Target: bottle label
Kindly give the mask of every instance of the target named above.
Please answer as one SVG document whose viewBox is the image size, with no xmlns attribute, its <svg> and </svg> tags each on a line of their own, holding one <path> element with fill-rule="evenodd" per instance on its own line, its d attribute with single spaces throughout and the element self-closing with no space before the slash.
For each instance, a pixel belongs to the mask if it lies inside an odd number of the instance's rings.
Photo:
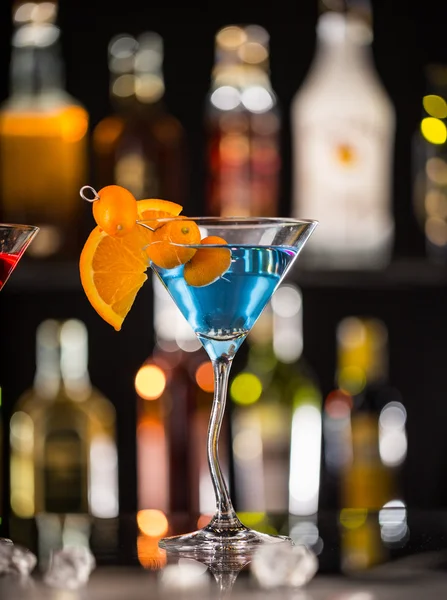
<svg viewBox="0 0 447 600">
<path fill-rule="evenodd" d="M 295 150 L 295 191 L 294 216 L 298 218 L 310 218 L 319 220 L 320 226 L 309 250 L 320 251 L 350 253 L 354 251 L 373 252 L 388 247 L 393 234 L 393 223 L 391 211 L 391 169 L 392 161 L 391 126 L 387 129 L 369 120 L 360 118 L 338 119 L 336 125 L 332 122 L 310 122 L 296 130 L 297 142 Z"/>
<path fill-rule="evenodd" d="M 45 511 L 57 513 L 64 512 L 85 512 L 87 508 L 86 496 L 87 492 L 87 470 L 86 459 L 82 451 L 82 441 L 79 435 L 73 430 L 59 430 L 49 434 L 46 439 L 44 453 L 45 458 L 44 479 L 44 491 L 43 502 Z"/>
<path fill-rule="evenodd" d="M 279 144 L 279 117 L 273 113 L 264 114 L 250 117 L 241 115 L 228 115 L 211 133 L 208 153 L 209 181 L 207 203 L 207 213 L 216 216 L 248 216 L 267 217 L 278 216 L 279 184 L 281 162 Z"/>
<path fill-rule="evenodd" d="M 0 115 L 0 150 L 2 157 L 0 165 L 0 190 L 4 222 L 19 223 L 34 223 L 44 227 L 36 244 L 30 244 L 29 254 L 41 258 L 60 253 L 63 246 L 66 253 L 73 253 L 76 242 L 75 230 L 81 223 L 82 205 L 79 201 L 79 188 L 86 181 L 88 115 L 83 108 L 73 105 L 61 109 L 24 111 L 20 109 L 5 111 Z M 31 180 L 34 185 L 24 185 Z"/>
</svg>

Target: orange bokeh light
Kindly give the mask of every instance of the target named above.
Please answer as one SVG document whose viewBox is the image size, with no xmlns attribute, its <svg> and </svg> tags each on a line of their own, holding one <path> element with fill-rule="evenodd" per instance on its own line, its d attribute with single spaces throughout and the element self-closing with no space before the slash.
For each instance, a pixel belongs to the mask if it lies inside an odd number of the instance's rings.
<svg viewBox="0 0 447 600">
<path fill-rule="evenodd" d="M 214 390 L 214 377 L 212 364 L 210 361 L 206 361 L 199 365 L 196 371 L 196 381 L 199 387 L 206 392 L 212 393 Z"/>
<path fill-rule="evenodd" d="M 152 570 L 158 570 L 162 568 L 166 565 L 167 561 L 166 551 L 158 547 L 158 538 L 154 538 L 146 535 L 140 535 L 137 539 L 137 554 L 139 562 L 144 568 Z"/>
<path fill-rule="evenodd" d="M 159 538 L 167 533 L 169 525 L 166 515 L 161 510 L 155 509 L 144 509 L 137 512 L 137 523 L 140 531 L 149 537 L 155 538 Z"/>
</svg>

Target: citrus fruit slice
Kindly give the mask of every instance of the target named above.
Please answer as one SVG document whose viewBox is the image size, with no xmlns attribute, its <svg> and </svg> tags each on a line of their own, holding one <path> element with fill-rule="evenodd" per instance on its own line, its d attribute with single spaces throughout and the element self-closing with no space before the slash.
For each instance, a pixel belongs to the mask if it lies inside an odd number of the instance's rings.
<svg viewBox="0 0 447 600">
<path fill-rule="evenodd" d="M 147 256 L 143 249 L 148 243 L 147 234 L 152 233 L 138 226 L 129 235 L 122 237 L 110 236 L 98 226 L 90 233 L 81 253 L 79 266 L 82 285 L 88 299 L 99 315 L 116 330 L 119 331 L 126 316 L 133 304 L 137 293 L 147 278 L 146 271 L 149 266 Z"/>
<path fill-rule="evenodd" d="M 184 269 L 184 277 L 189 286 L 200 287 L 211 284 L 224 274 L 229 268 L 231 264 L 231 250 L 223 248 L 211 248 L 203 249 L 199 248 L 189 262 L 186 263 Z M 227 243 L 223 238 L 216 236 L 208 236 L 201 240 L 201 245 L 227 245 Z"/>
<path fill-rule="evenodd" d="M 162 268 L 171 269 L 185 263 L 191 259 L 196 252 L 195 248 L 181 247 L 185 245 L 200 245 L 201 237 L 200 229 L 193 220 L 185 218 L 186 219 L 177 219 L 160 224 L 153 234 L 152 243 L 148 246 L 146 251 L 151 261 L 156 265 Z"/>
<path fill-rule="evenodd" d="M 182 212 L 183 208 L 181 205 L 167 200 L 159 199 L 143 199 L 137 201 L 138 218 L 141 220 L 145 220 L 155 218 L 162 218 L 165 216 L 177 216 Z"/>
<path fill-rule="evenodd" d="M 93 202 L 93 216 L 98 226 L 105 231 L 108 235 L 120 237 L 126 235 L 135 228 L 138 217 L 137 202 L 132 194 L 126 189 L 117 185 L 110 185 L 102 188 L 98 193 L 98 199 Z"/>
<path fill-rule="evenodd" d="M 137 201 L 138 219 L 145 222 L 148 227 L 155 229 L 160 225 L 156 220 L 161 218 L 174 217 L 179 215 L 184 208 L 180 205 L 170 201 L 158 199 L 145 199 Z M 149 236 L 152 242 L 152 236 Z"/>
</svg>

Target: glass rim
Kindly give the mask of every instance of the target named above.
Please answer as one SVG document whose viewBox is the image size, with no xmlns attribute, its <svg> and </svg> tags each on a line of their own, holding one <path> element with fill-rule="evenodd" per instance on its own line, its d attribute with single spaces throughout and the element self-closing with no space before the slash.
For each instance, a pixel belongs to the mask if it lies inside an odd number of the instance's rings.
<svg viewBox="0 0 447 600">
<path fill-rule="evenodd" d="M 187 220 L 198 221 L 205 224 L 207 223 L 211 224 L 216 223 L 216 227 L 225 225 L 237 227 L 261 227 L 278 226 L 282 225 L 287 226 L 318 225 L 320 221 L 313 219 L 298 219 L 286 217 L 272 217 L 236 216 L 221 217 L 199 216 L 187 216 L 180 215 L 176 216 L 144 219 L 138 219 L 136 224 L 141 224 L 157 222 L 164 223 L 175 221 Z"/>
<path fill-rule="evenodd" d="M 7 223 L 1 223 L 0 221 L 0 228 L 15 230 L 29 231 L 31 232 L 40 230 L 38 226 L 37 226 L 25 224 Z"/>
<path fill-rule="evenodd" d="M 270 227 L 278 227 L 283 226 L 296 227 L 311 226 L 314 228 L 320 223 L 316 220 L 273 217 L 190 217 L 178 215 L 177 216 L 137 220 L 137 224 L 145 228 L 154 232 L 157 228 L 153 227 L 154 221 L 158 223 L 166 223 L 178 221 L 193 221 L 200 227 L 213 226 L 217 228 L 228 229 L 246 229 L 255 228 L 266 229 Z M 226 244 L 208 244 L 204 245 L 200 243 L 188 244 L 184 244 L 172 241 L 162 240 L 158 240 L 147 243 L 144 248 L 146 249 L 150 246 L 165 243 L 179 248 L 200 249 L 225 248 L 227 249 L 242 248 L 252 248 L 254 244 L 235 243 L 229 242 Z M 258 247 L 285 248 L 292 247 L 286 244 L 264 244 L 256 243 Z"/>
</svg>

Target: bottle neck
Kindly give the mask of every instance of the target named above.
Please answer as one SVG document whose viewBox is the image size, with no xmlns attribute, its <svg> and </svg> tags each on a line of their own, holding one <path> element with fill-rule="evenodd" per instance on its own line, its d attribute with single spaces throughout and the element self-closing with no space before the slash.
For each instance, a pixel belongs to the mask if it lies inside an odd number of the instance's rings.
<svg viewBox="0 0 447 600">
<path fill-rule="evenodd" d="M 15 34 L 11 62 L 11 96 L 36 96 L 49 95 L 64 91 L 64 71 L 58 44 L 59 32 L 58 28 L 54 26 L 47 26 L 43 32 L 39 31 L 39 27 L 35 25 L 28 25 L 18 29 Z"/>
<path fill-rule="evenodd" d="M 54 320 L 47 320 L 40 325 L 37 333 L 36 356 L 36 370 L 34 386 L 38 394 L 47 399 L 55 399 L 59 396 L 62 388 L 69 398 L 78 401 L 85 400 L 91 391 L 91 386 L 88 369 L 87 333 L 84 325 L 80 321 L 70 320 L 60 323 Z"/>
<path fill-rule="evenodd" d="M 261 86 L 271 90 L 271 82 L 268 74 L 264 69 L 254 66 L 239 64 L 230 65 L 216 66 L 213 72 L 211 87 L 212 91 L 223 86 L 230 86 L 241 89 L 253 86 Z"/>
<path fill-rule="evenodd" d="M 65 391 L 70 398 L 80 401 L 85 400 L 91 392 L 91 385 L 88 370 L 88 344 L 87 331 L 85 325 L 80 321 L 72 319 L 62 323 L 60 334 L 60 368 Z"/>
<path fill-rule="evenodd" d="M 60 365 L 60 348 L 58 340 L 59 326 L 56 320 L 47 320 L 40 325 L 37 331 L 36 346 L 36 369 L 34 381 L 34 388 L 38 395 L 46 399 L 55 399 L 60 390 L 62 379 Z"/>
<path fill-rule="evenodd" d="M 317 29 L 317 47 L 314 68 L 330 65 L 331 73 L 336 74 L 357 71 L 362 74 L 369 71 L 372 65 L 372 29 L 364 22 L 336 13 L 325 13 L 319 18 Z"/>
<path fill-rule="evenodd" d="M 131 72 L 116 74 L 111 71 L 110 82 L 110 94 L 111 104 L 117 112 L 124 113 L 140 111 L 148 111 L 156 113 L 163 111 L 163 102 L 165 90 L 164 78 L 161 69 L 153 72 Z"/>
</svg>

